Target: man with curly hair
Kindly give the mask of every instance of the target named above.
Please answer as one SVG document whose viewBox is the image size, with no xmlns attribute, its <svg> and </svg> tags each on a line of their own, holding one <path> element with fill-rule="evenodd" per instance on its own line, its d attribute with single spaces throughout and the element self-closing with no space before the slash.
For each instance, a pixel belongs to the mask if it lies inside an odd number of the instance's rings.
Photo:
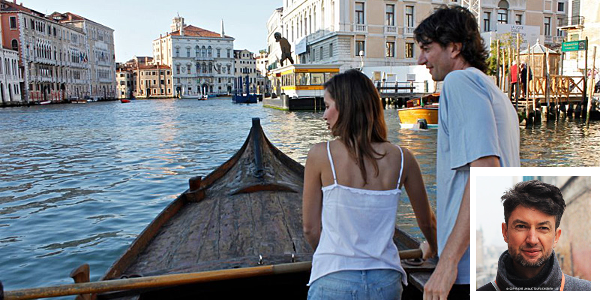
<svg viewBox="0 0 600 300">
<path fill-rule="evenodd" d="M 520 166 L 519 153 L 519 126 L 516 111 L 504 93 L 499 90 L 491 79 L 485 74 L 487 53 L 476 18 L 467 9 L 460 7 L 444 8 L 439 9 L 420 23 L 413 32 L 421 50 L 418 63 L 426 66 L 435 81 L 444 81 L 440 97 L 439 110 L 436 175 L 437 185 L 438 251 L 439 261 L 435 270 L 424 288 L 424 299 L 469 299 L 469 256 L 470 180 L 470 167 L 516 167 Z"/>
</svg>

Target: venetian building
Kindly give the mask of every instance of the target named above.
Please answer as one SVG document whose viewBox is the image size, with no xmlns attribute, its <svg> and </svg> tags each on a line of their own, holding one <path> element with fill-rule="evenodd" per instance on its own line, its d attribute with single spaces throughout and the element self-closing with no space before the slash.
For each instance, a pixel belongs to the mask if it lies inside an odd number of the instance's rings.
<svg viewBox="0 0 600 300">
<path fill-rule="evenodd" d="M 123 64 L 119 64 L 116 69 L 117 91 L 117 99 L 129 99 L 133 97 L 133 68 L 127 66 Z"/>
<path fill-rule="evenodd" d="M 19 66 L 21 70 L 24 83 L 20 87 L 22 98 L 27 102 L 36 102 L 49 101 L 58 102 L 73 98 L 80 98 L 89 95 L 89 70 L 87 62 L 87 50 L 84 32 L 80 29 L 60 23 L 47 17 L 43 14 L 12 2 L 1 1 L 1 6 L 3 29 L 2 33 L 3 45 L 9 43 L 13 49 L 19 52 Z M 6 31 L 5 23 L 10 25 Z"/>
<path fill-rule="evenodd" d="M 241 76 L 243 85 L 246 83 L 246 77 L 248 77 L 249 89 L 250 93 L 257 93 L 261 90 L 260 86 L 264 82 L 260 80 L 261 76 L 257 68 L 257 62 L 255 57 L 253 53 L 245 49 L 243 50 L 234 50 L 235 65 L 235 77 L 237 81 Z M 245 88 L 243 90 L 245 93 Z"/>
<path fill-rule="evenodd" d="M 175 96 L 184 97 L 196 97 L 202 93 L 211 94 L 228 94 L 232 92 L 234 79 L 234 65 L 233 44 L 234 38 L 225 35 L 223 22 L 221 25 L 221 34 L 191 25 L 186 25 L 183 17 L 174 17 L 171 27 L 171 31 L 161 36 L 153 42 L 153 55 L 155 63 L 171 67 L 173 71 L 173 87 Z"/>
<path fill-rule="evenodd" d="M 549 44 L 559 44 L 564 38 L 557 26 L 567 15 L 566 1 L 548 0 L 509 1 L 505 0 L 471 0 L 467 1 L 451 0 L 409 0 L 401 1 L 379 0 L 283 0 L 280 24 L 281 35 L 286 37 L 292 46 L 292 53 L 296 63 L 325 64 L 340 64 L 342 69 L 355 68 L 362 66 L 391 66 L 416 65 L 419 52 L 413 33 L 415 27 L 435 10 L 444 5 L 459 5 L 469 8 L 478 18 L 482 34 L 488 45 L 498 30 L 505 30 L 506 25 L 526 25 L 537 30 L 536 35 Z M 270 19 L 268 24 L 269 38 L 271 37 L 272 25 L 278 23 Z M 278 45 L 272 46 L 269 42 L 270 50 L 278 51 Z M 276 61 L 269 56 L 269 63 Z M 270 18 L 276 18 L 276 11 Z"/>
<path fill-rule="evenodd" d="M 172 82 L 173 78 L 171 68 L 165 65 L 147 64 L 140 64 L 133 70 L 134 92 L 134 97 L 139 98 L 169 98 L 173 97 L 173 86 Z"/>
<path fill-rule="evenodd" d="M 17 39 L 12 38 L 6 48 L 2 36 L 3 30 L 16 30 L 18 25 L 16 16 L 8 16 L 8 25 L 6 29 L 4 27 L 6 23 L 3 16 L 0 23 L 0 106 L 16 105 L 20 104 L 25 100 L 22 94 L 24 87 L 21 67 L 19 69 L 19 45 Z"/>
<path fill-rule="evenodd" d="M 88 66 L 89 70 L 88 74 L 90 97 L 95 100 L 106 99 L 114 99 L 117 97 L 116 86 L 116 75 L 114 41 L 113 34 L 114 30 L 106 26 L 72 13 L 60 13 L 56 12 L 50 15 L 51 18 L 61 23 L 70 25 L 81 30 L 84 35 L 84 40 L 86 47 L 86 56 L 84 59 Z"/>
</svg>

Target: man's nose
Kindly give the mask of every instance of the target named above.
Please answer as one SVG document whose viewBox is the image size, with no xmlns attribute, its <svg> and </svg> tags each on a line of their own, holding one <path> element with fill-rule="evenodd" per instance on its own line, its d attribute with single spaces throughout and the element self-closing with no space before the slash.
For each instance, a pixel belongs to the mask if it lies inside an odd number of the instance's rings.
<svg viewBox="0 0 600 300">
<path fill-rule="evenodd" d="M 426 62 L 426 60 L 423 54 L 423 51 L 421 51 L 421 53 L 419 55 L 417 63 L 420 65 L 424 65 Z"/>
<path fill-rule="evenodd" d="M 526 241 L 528 244 L 535 245 L 539 243 L 538 233 L 536 232 L 535 228 L 531 228 L 528 232 L 527 234 Z"/>
</svg>

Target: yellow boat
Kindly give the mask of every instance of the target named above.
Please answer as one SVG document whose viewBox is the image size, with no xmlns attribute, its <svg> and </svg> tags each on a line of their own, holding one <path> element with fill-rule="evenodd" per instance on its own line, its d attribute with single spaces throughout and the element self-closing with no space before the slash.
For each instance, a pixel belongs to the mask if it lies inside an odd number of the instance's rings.
<svg viewBox="0 0 600 300">
<path fill-rule="evenodd" d="M 423 120 L 426 122 L 427 128 L 432 127 L 437 127 L 438 123 L 438 106 L 439 94 L 436 93 L 419 98 L 408 100 L 406 108 L 398 109 L 398 114 L 400 122 L 401 128 L 421 128 L 423 126 L 419 120 Z"/>
</svg>

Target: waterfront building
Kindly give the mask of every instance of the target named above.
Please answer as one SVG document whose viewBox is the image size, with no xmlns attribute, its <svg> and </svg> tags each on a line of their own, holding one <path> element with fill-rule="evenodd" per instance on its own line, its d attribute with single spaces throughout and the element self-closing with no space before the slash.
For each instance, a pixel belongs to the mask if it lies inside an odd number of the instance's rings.
<svg viewBox="0 0 600 300">
<path fill-rule="evenodd" d="M 10 45 L 11 49 L 18 51 L 18 67 L 22 73 L 23 82 L 20 86 L 21 98 L 21 104 L 50 101 L 57 102 L 87 98 L 99 99 L 114 98 L 116 94 L 116 89 L 114 55 L 114 45 L 111 29 L 76 15 L 55 13 L 49 16 L 18 4 L 4 0 L 0 0 L 0 8 L 2 23 L 2 38 L 4 46 Z"/>
<path fill-rule="evenodd" d="M 24 83 L 21 89 L 23 102 L 61 101 L 74 97 L 82 97 L 90 92 L 86 80 L 88 71 L 84 61 L 86 53 L 83 32 L 79 29 L 64 25 L 48 18 L 43 14 L 12 2 L 2 1 L 1 4 L 3 44 L 10 43 L 12 48 L 19 52 L 19 67 L 22 71 Z M 5 22 L 9 26 L 4 26 Z"/>
<path fill-rule="evenodd" d="M 118 64 L 116 71 L 117 87 L 117 99 L 128 99 L 133 98 L 133 69 L 122 64 Z"/>
<path fill-rule="evenodd" d="M 3 38 L 0 38 L 0 106 L 4 106 L 13 105 L 21 103 L 22 99 L 23 81 L 22 72 L 18 65 L 18 49 L 4 49 Z M 0 28 L 0 37 L 2 36 L 1 31 L 3 30 L 4 24 Z M 19 44 L 15 44 L 16 47 Z"/>
<path fill-rule="evenodd" d="M 243 50 L 234 50 L 234 57 L 235 61 L 234 65 L 235 77 L 237 81 L 241 76 L 242 82 L 245 86 L 246 81 L 246 77 L 248 78 L 249 88 L 249 93 L 259 93 L 263 90 L 263 86 L 264 82 L 261 78 L 262 77 L 258 70 L 257 65 L 257 61 L 253 53 L 245 49 Z M 243 88 L 243 92 L 245 92 L 245 88 Z"/>
<path fill-rule="evenodd" d="M 221 34 L 191 25 L 186 25 L 183 17 L 174 17 L 171 27 L 171 31 L 153 41 L 153 56 L 156 64 L 169 66 L 172 70 L 174 95 L 178 97 L 196 97 L 202 93 L 211 94 L 229 94 L 233 91 L 234 71 L 233 38 L 225 35 L 223 22 L 221 25 Z"/>
<path fill-rule="evenodd" d="M 173 77 L 172 70 L 169 66 L 163 65 L 159 65 L 154 62 L 153 57 L 137 56 L 132 59 L 122 64 L 118 64 L 116 73 L 117 79 L 118 98 L 123 99 L 136 98 L 140 99 L 149 98 L 169 98 L 174 97 L 173 90 Z"/>
<path fill-rule="evenodd" d="M 276 62 L 279 48 L 272 38 L 272 33 L 279 30 L 292 46 L 292 52 L 295 62 L 305 64 L 340 64 L 342 69 L 376 66 L 380 67 L 416 65 L 419 54 L 419 48 L 414 38 L 413 32 L 415 27 L 435 10 L 443 5 L 462 5 L 468 7 L 478 17 L 481 30 L 489 46 L 492 34 L 505 28 L 504 24 L 540 28 L 538 33 L 543 43 L 556 46 L 563 38 L 557 26 L 567 15 L 566 1 L 548 0 L 511 1 L 501 0 L 460 1 L 456 0 L 410 0 L 400 1 L 378 0 L 298 0 L 294 1 L 282 0 L 281 20 L 276 20 L 279 10 L 275 10 L 267 24 L 269 52 L 269 66 Z"/>
<path fill-rule="evenodd" d="M 114 41 L 113 34 L 114 30 L 106 26 L 72 13 L 60 13 L 56 12 L 50 15 L 51 18 L 63 24 L 68 24 L 80 29 L 84 34 L 86 49 L 86 56 L 84 59 L 87 63 L 88 69 L 90 97 L 95 100 L 104 99 L 112 99 L 116 98 L 116 82 Z"/>
<path fill-rule="evenodd" d="M 132 78 L 134 95 L 135 98 L 169 98 L 173 97 L 173 76 L 171 68 L 165 65 L 143 64 L 139 64 L 136 69 L 133 70 Z"/>
</svg>

